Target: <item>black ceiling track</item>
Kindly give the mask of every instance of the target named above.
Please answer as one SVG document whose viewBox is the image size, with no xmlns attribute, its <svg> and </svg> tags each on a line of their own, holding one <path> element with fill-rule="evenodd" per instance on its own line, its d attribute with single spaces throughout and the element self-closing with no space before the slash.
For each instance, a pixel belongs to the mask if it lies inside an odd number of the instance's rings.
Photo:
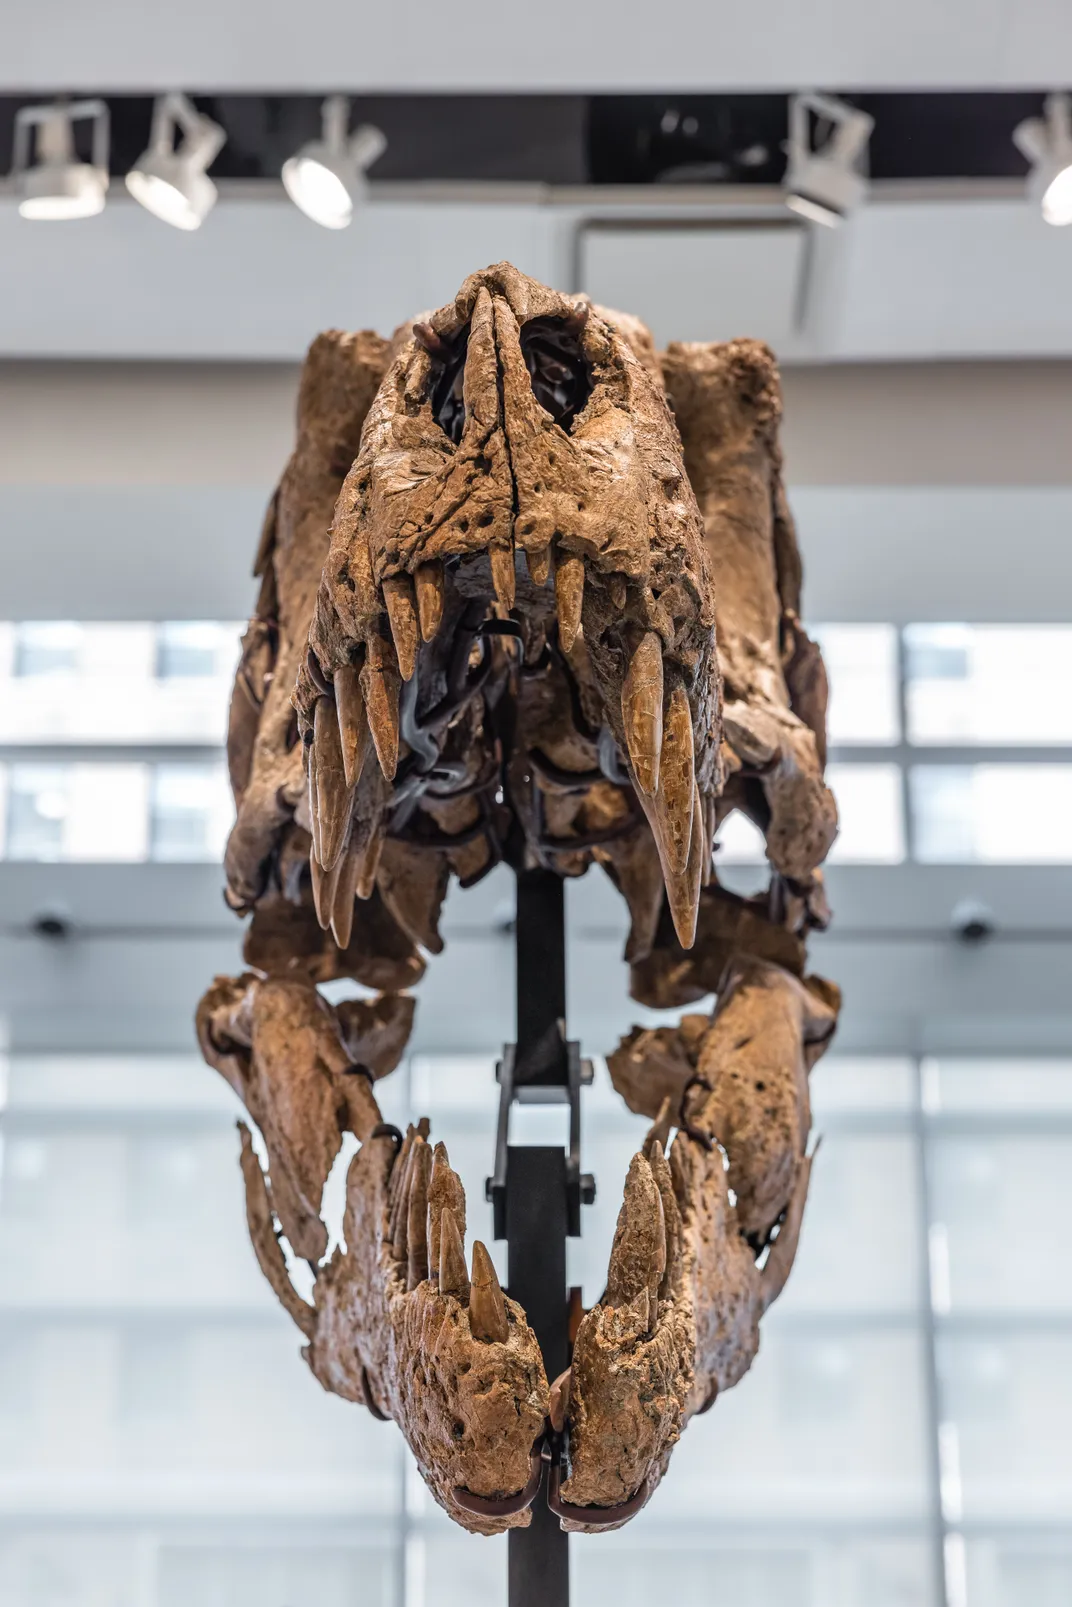
<svg viewBox="0 0 1072 1607">
<path fill-rule="evenodd" d="M 740 94 L 683 93 L 622 95 L 442 94 L 354 95 L 351 123 L 372 122 L 385 131 L 389 145 L 370 176 L 386 181 L 539 182 L 550 184 L 777 184 L 784 175 L 789 96 L 784 93 Z M 876 118 L 870 146 L 870 172 L 873 179 L 1000 179 L 1024 175 L 1027 163 L 1012 143 L 1012 130 L 1023 118 L 1041 114 L 1045 90 L 1034 92 L 927 92 L 839 94 Z M 277 179 L 284 159 L 320 132 L 320 95 L 192 94 L 196 105 L 224 127 L 228 140 L 211 170 L 216 179 Z M 111 121 L 111 169 L 118 176 L 129 169 L 148 143 L 152 95 L 107 95 Z M 0 96 L 0 173 L 10 170 L 13 119 L 17 108 L 55 98 Z"/>
</svg>

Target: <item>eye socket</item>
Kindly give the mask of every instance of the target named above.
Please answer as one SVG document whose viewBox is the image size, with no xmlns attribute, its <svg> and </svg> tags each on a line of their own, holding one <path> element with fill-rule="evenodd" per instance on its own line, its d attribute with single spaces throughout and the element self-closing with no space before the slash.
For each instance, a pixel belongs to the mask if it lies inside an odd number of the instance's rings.
<svg viewBox="0 0 1072 1607">
<path fill-rule="evenodd" d="M 455 445 L 459 444 L 464 426 L 463 382 L 470 327 L 466 324 L 450 341 L 448 354 L 441 360 L 442 364 L 432 383 L 431 394 L 431 406 L 435 421 Z"/>
<path fill-rule="evenodd" d="M 536 399 L 560 426 L 568 432 L 576 416 L 585 406 L 593 390 L 592 371 L 577 332 L 562 318 L 543 317 L 527 321 L 520 330 L 520 344 Z"/>
</svg>

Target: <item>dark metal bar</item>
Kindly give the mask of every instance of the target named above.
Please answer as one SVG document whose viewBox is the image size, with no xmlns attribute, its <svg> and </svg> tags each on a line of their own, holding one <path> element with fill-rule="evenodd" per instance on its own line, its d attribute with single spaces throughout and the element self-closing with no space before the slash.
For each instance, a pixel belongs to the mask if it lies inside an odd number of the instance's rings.
<svg viewBox="0 0 1072 1607">
<path fill-rule="evenodd" d="M 563 880 L 553 872 L 537 869 L 517 872 L 516 957 L 517 985 L 517 1082 L 567 1086 L 563 1027 L 566 1011 L 566 972 Z"/>
<path fill-rule="evenodd" d="M 523 1305 L 542 1351 L 548 1378 L 553 1380 L 568 1364 L 568 1323 L 566 1297 L 567 1198 L 565 1152 L 561 1147 L 508 1147 L 506 1207 L 510 1295 Z M 508 1543 L 509 1607 L 569 1607 L 568 1537 L 541 1495 L 533 1505 L 531 1526 L 510 1531 Z"/>
<path fill-rule="evenodd" d="M 502 1071 L 504 1103 L 539 1088 L 536 1097 L 563 1098 L 571 1103 L 571 1149 L 579 1147 L 579 1081 L 576 1044 L 568 1049 L 565 1037 L 566 967 L 563 881 L 555 873 L 540 869 L 518 871 L 516 932 L 517 1050 L 505 1053 Z M 549 1381 L 557 1377 L 569 1363 L 569 1344 L 566 1281 L 566 1237 L 579 1229 L 578 1180 L 569 1189 L 567 1153 L 560 1147 L 510 1147 L 506 1151 L 506 1188 L 500 1191 L 508 1245 L 509 1291 L 523 1306 L 541 1348 Z M 541 1494 L 533 1505 L 530 1527 L 510 1531 L 508 1543 L 509 1607 L 569 1607 L 569 1540 Z"/>
</svg>

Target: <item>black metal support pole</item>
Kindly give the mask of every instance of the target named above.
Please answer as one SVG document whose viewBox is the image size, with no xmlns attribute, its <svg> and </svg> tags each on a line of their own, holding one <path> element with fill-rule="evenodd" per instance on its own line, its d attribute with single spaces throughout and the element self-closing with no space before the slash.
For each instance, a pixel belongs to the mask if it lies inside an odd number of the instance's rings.
<svg viewBox="0 0 1072 1607">
<path fill-rule="evenodd" d="M 569 1365 L 566 1275 L 566 1240 L 570 1227 L 566 1153 L 560 1148 L 509 1146 L 506 1160 L 505 1219 L 509 1261 L 509 1291 L 524 1307 L 541 1348 L 549 1381 Z M 523 1098 L 526 1086 L 540 1097 L 569 1099 L 569 1058 L 564 1033 L 566 974 L 563 880 L 549 871 L 535 870 L 517 874 L 517 1043 L 513 1066 L 513 1096 Z M 529 1528 L 510 1530 L 508 1544 L 509 1607 L 569 1607 L 569 1541 L 541 1494 L 532 1507 Z"/>
<path fill-rule="evenodd" d="M 565 1085 L 565 1074 L 553 1061 L 558 1058 L 559 1024 L 564 1023 L 566 1012 L 566 967 L 563 880 L 552 872 L 540 869 L 517 872 L 516 953 L 517 1084 L 545 1081 L 551 1084 Z"/>
<path fill-rule="evenodd" d="M 507 1187 L 507 1227 L 510 1295 L 523 1305 L 541 1348 L 549 1381 L 564 1370 L 568 1362 L 566 1279 L 566 1249 L 567 1221 L 565 1155 L 562 1148 L 511 1146 L 508 1152 Z M 509 1607 L 569 1607 L 569 1570 L 568 1537 L 540 1494 L 531 1510 L 531 1526 L 510 1531 L 508 1542 Z"/>
</svg>

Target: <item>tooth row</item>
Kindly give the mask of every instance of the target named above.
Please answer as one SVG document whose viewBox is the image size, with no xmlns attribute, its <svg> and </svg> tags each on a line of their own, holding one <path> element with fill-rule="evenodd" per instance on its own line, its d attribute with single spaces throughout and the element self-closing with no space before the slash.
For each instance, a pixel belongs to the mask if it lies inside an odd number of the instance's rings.
<svg viewBox="0 0 1072 1607">
<path fill-rule="evenodd" d="M 645 1332 L 653 1332 L 661 1299 L 671 1298 L 680 1280 L 683 1232 L 681 1215 L 674 1190 L 672 1175 L 659 1138 L 650 1136 L 643 1151 L 633 1158 L 627 1177 L 610 1257 L 606 1290 L 601 1303 L 615 1311 L 628 1306 L 640 1314 Z"/>
<path fill-rule="evenodd" d="M 441 1294 L 451 1294 L 467 1305 L 471 1336 L 485 1342 L 506 1342 L 510 1330 L 505 1298 L 486 1247 L 479 1241 L 474 1241 L 472 1273 L 468 1272 L 464 1253 L 465 1197 L 460 1178 L 451 1168 L 446 1148 L 441 1142 L 430 1148 L 427 1117 L 416 1126 L 409 1126 L 393 1168 L 388 1188 L 387 1240 L 394 1261 L 404 1267 L 407 1293 L 429 1278 L 437 1280 Z"/>
<path fill-rule="evenodd" d="M 399 676 L 392 645 L 376 637 L 370 644 L 360 672 L 349 664 L 338 669 L 329 690 L 318 698 L 314 709 L 312 742 L 307 747 L 308 795 L 312 840 L 311 867 L 315 908 L 322 928 L 330 925 L 341 948 L 348 946 L 352 932 L 354 897 L 368 898 L 372 893 L 383 836 L 379 826 L 379 809 L 364 810 L 360 819 L 354 806 L 370 749 L 374 746 L 384 780 L 392 780 L 397 764 L 399 740 L 398 706 Z"/>
</svg>

